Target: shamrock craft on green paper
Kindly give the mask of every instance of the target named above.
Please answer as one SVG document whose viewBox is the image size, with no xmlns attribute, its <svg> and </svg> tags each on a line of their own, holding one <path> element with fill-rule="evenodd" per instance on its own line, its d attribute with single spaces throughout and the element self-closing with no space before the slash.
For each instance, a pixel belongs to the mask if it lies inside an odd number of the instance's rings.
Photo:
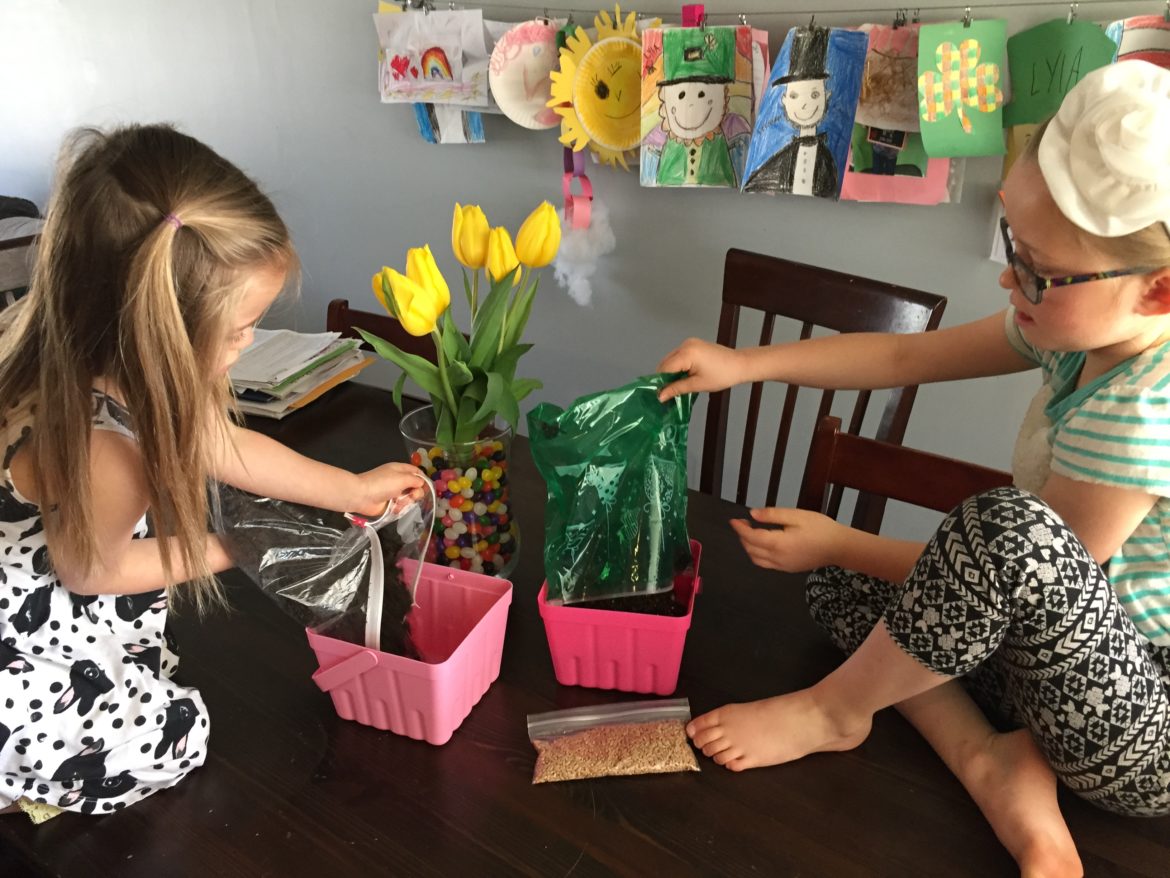
<svg viewBox="0 0 1170 878">
<path fill-rule="evenodd" d="M 1000 66 L 993 63 L 979 63 L 981 47 L 977 39 L 965 39 L 957 47 L 951 42 L 942 42 L 936 49 L 936 70 L 923 71 L 918 78 L 919 104 L 923 121 L 936 122 L 956 111 L 965 133 L 972 133 L 972 124 L 964 110 L 964 105 L 985 113 L 995 111 L 1003 104 L 1003 94 L 999 86 Z"/>
</svg>

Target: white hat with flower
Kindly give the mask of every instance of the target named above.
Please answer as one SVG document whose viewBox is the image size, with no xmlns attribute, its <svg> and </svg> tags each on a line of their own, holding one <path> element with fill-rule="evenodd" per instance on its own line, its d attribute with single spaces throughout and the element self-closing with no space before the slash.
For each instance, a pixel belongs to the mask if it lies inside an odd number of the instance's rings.
<svg viewBox="0 0 1170 878">
<path fill-rule="evenodd" d="M 1040 168 L 1053 197 L 1063 214 L 1078 227 L 1102 237 L 1121 237 L 1161 221 L 1170 233 L 1170 72 L 1146 61 L 1127 60 L 1091 71 L 1069 92 L 1045 131 L 1038 150 Z"/>
</svg>

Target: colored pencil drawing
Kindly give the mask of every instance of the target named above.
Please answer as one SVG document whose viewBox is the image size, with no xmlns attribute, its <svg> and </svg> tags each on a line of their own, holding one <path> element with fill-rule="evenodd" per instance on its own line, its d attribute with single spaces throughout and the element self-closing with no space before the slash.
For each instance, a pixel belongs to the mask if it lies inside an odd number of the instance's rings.
<svg viewBox="0 0 1170 878">
<path fill-rule="evenodd" d="M 757 65 L 753 30 L 746 27 L 648 29 L 643 35 L 642 58 L 640 183 L 645 186 L 708 186 L 737 188 L 741 179 L 754 116 L 754 72 Z"/>
<path fill-rule="evenodd" d="M 796 194 L 837 199 L 845 169 L 868 40 L 863 32 L 814 27 L 790 29 L 774 65 L 772 81 L 763 101 L 749 147 L 743 191 Z"/>
</svg>

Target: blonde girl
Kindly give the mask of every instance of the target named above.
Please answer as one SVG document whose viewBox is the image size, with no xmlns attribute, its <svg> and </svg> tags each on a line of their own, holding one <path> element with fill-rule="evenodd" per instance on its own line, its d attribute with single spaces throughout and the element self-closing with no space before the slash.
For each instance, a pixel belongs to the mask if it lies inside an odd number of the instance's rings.
<svg viewBox="0 0 1170 878">
<path fill-rule="evenodd" d="M 298 268 L 289 232 L 270 201 L 247 176 L 208 147 L 166 125 L 80 131 L 66 142 L 27 298 L 12 308 L 0 339 L 0 396 L 4 453 L 0 500 L 0 809 L 22 798 L 86 813 L 108 813 L 174 784 L 207 758 L 208 716 L 199 692 L 171 680 L 177 661 L 165 629 L 169 601 L 182 595 L 201 608 L 220 596 L 214 574 L 233 566 L 224 546 L 208 532 L 208 488 L 211 478 L 281 499 L 372 515 L 419 484 L 411 467 L 392 463 L 358 475 L 315 462 L 231 422 L 227 370 L 251 340 L 253 328 Z"/>
</svg>

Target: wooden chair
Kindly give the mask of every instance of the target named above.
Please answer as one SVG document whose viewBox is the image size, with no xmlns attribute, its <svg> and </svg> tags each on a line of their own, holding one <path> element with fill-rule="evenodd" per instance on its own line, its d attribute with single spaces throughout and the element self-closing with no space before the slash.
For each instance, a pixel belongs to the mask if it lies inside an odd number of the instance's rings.
<svg viewBox="0 0 1170 878">
<path fill-rule="evenodd" d="M 343 338 L 360 338 L 357 329 L 362 329 L 395 345 L 405 352 L 415 354 L 435 364 L 436 356 L 433 339 L 429 336 L 417 337 L 406 332 L 398 321 L 385 314 L 351 308 L 347 299 L 337 298 L 328 303 L 326 331 L 341 333 Z M 363 341 L 362 348 L 369 350 L 370 346 Z"/>
<path fill-rule="evenodd" d="M 841 419 L 830 415 L 820 419 L 815 430 L 797 504 L 799 508 L 829 513 L 830 488 L 852 488 L 862 492 L 948 513 L 966 498 L 983 491 L 1013 484 L 1009 473 L 958 460 L 840 431 Z"/>
<path fill-rule="evenodd" d="M 722 304 L 717 339 L 720 344 L 736 347 L 741 309 L 750 308 L 764 313 L 758 345 L 771 344 L 776 316 L 801 321 L 800 339 L 810 338 L 815 326 L 839 332 L 890 332 L 909 333 L 937 329 L 946 303 L 945 297 L 752 252 L 732 248 L 727 252 L 723 279 Z M 706 421 L 699 487 L 702 492 L 721 496 L 731 391 L 711 394 Z M 888 443 L 901 443 L 918 388 L 906 387 L 891 391 L 874 436 Z M 799 388 L 789 384 L 785 394 L 766 494 L 768 506 L 776 504 Z M 751 386 L 735 499 L 739 504 L 746 502 L 763 389 L 762 382 Z M 860 496 L 855 507 L 854 525 L 877 533 L 885 507 L 885 498 Z M 860 433 L 872 392 L 859 392 L 849 422 L 849 433 Z M 822 390 L 817 420 L 830 413 L 835 393 Z M 836 516 L 842 495 L 837 490 L 831 499 L 832 514 Z"/>
</svg>

